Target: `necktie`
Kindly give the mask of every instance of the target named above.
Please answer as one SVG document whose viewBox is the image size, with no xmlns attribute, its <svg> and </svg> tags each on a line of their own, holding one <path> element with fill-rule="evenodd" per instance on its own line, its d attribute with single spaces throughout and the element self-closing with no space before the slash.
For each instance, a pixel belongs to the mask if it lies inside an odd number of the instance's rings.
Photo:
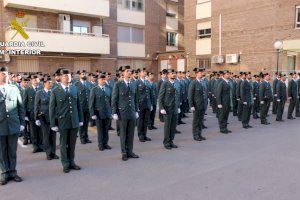
<svg viewBox="0 0 300 200">
<path fill-rule="evenodd" d="M 1 91 L 4 97 L 5 95 L 6 97 L 6 91 L 4 87 L 1 89 Z"/>
<path fill-rule="evenodd" d="M 69 92 L 69 87 L 66 87 L 65 90 L 68 94 Z"/>
</svg>

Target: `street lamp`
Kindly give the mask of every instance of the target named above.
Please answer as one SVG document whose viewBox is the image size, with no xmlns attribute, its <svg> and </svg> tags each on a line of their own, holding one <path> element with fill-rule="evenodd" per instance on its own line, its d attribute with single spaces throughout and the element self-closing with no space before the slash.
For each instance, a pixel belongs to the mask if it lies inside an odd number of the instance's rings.
<svg viewBox="0 0 300 200">
<path fill-rule="evenodd" d="M 279 40 L 276 40 L 274 44 L 274 48 L 276 49 L 277 55 L 277 70 L 276 70 L 278 74 L 279 70 L 279 54 L 281 50 L 283 47 L 283 42 Z"/>
</svg>

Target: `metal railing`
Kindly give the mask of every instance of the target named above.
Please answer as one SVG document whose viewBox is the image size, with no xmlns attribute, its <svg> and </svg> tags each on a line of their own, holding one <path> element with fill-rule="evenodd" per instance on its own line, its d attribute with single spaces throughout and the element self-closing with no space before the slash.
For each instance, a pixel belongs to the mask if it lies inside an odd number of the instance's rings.
<svg viewBox="0 0 300 200">
<path fill-rule="evenodd" d="M 99 35 L 101 34 L 93 33 L 81 33 L 70 31 L 56 30 L 52 29 L 48 29 L 34 28 L 23 27 L 24 30 L 29 32 L 33 32 L 50 33 L 57 34 L 72 35 L 79 36 L 96 37 L 102 37 L 107 38 L 110 36 L 106 34 Z M 10 26 L 6 28 L 6 31 L 15 30 Z"/>
</svg>

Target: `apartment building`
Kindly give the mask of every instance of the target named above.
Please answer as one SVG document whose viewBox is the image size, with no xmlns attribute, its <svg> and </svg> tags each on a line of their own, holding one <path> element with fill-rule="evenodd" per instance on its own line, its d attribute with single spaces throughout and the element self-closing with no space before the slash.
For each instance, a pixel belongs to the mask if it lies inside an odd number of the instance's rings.
<svg viewBox="0 0 300 200">
<path fill-rule="evenodd" d="M 172 59 L 178 59 L 177 55 L 183 50 L 183 0 L 75 0 L 73 1 L 55 0 L 44 2 L 36 0 L 27 1 L 21 0 L 0 0 L 0 6 L 1 24 L 0 41 L 21 41 L 26 42 L 31 41 L 35 42 L 42 41 L 45 46 L 39 47 L 22 47 L 21 49 L 41 49 L 41 55 L 28 55 L 24 56 L 16 55 L 4 56 L 0 57 L 0 62 L 9 65 L 12 71 L 27 72 L 52 72 L 58 67 L 66 67 L 74 71 L 81 69 L 85 69 L 89 71 L 104 70 L 114 73 L 119 66 L 130 65 L 134 68 L 147 67 L 157 74 L 160 66 L 167 67 L 171 62 L 165 62 L 164 59 L 172 54 Z M 16 20 L 20 26 L 22 26 L 29 38 L 26 39 L 12 27 L 12 20 Z M 1 47 L 7 49 L 20 49 L 19 47 Z M 186 63 L 181 60 L 181 64 Z"/>
<path fill-rule="evenodd" d="M 186 54 L 189 54 L 188 62 L 190 68 L 197 66 L 203 66 L 210 70 L 219 70 L 228 69 L 235 72 L 242 71 L 250 71 L 254 72 L 263 71 L 273 72 L 277 71 L 277 61 L 279 70 L 287 73 L 296 70 L 300 70 L 299 58 L 300 36 L 299 26 L 300 22 L 299 12 L 300 0 L 253 0 L 249 1 L 245 0 L 226 1 L 220 0 L 185 0 L 185 28 L 184 37 Z M 273 46 L 276 41 L 282 42 L 281 48 L 277 51 Z"/>
</svg>

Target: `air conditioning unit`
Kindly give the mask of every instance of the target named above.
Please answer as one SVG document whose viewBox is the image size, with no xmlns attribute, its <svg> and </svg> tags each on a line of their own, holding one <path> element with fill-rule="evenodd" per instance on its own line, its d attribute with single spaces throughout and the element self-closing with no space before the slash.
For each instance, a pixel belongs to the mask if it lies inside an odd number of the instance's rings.
<svg viewBox="0 0 300 200">
<path fill-rule="evenodd" d="M 227 54 L 226 57 L 226 63 L 231 64 L 237 64 L 239 61 L 239 54 Z"/>
<path fill-rule="evenodd" d="M 224 56 L 220 55 L 214 55 L 216 56 L 212 56 L 212 63 L 216 64 L 220 64 L 224 63 Z"/>
<path fill-rule="evenodd" d="M 59 14 L 58 22 L 59 26 L 59 29 L 62 31 L 66 32 L 70 32 L 71 30 L 71 26 L 70 15 L 63 14 Z"/>
<path fill-rule="evenodd" d="M 97 36 L 102 36 L 103 32 L 103 30 L 102 26 L 93 26 L 92 29 L 92 33 L 93 33 Z"/>
</svg>

